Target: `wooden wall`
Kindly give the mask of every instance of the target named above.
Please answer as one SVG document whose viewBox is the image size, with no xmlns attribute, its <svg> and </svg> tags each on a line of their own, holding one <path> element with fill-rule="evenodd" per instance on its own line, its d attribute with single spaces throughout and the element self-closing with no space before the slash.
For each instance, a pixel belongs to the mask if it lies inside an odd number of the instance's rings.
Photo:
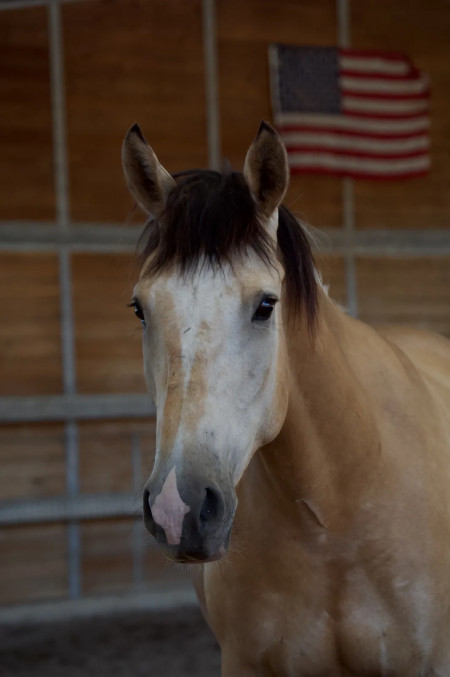
<svg viewBox="0 0 450 677">
<path fill-rule="evenodd" d="M 382 193 L 372 181 L 356 181 L 355 196 L 356 221 L 358 228 L 449 228 L 450 198 L 448 187 L 450 180 L 450 71 L 448 60 L 444 55 L 449 52 L 450 14 L 448 3 L 443 0 L 414 0 L 408 3 L 401 0 L 367 0 L 363 3 L 353 0 L 351 6 L 352 43 L 355 48 L 391 48 L 409 54 L 417 66 L 431 76 L 431 150 L 432 170 L 427 178 L 396 182 L 383 182 Z"/>
<path fill-rule="evenodd" d="M 127 128 L 137 120 L 168 170 L 207 166 L 207 152 L 201 0 L 87 0 L 62 3 L 63 46 L 67 127 L 70 219 L 73 223 L 122 223 L 143 218 L 137 211 L 130 216 L 133 203 L 123 184 L 119 149 Z M 450 62 L 447 57 L 450 28 L 450 6 L 447 0 L 350 0 L 351 36 L 354 47 L 404 50 L 432 80 L 432 170 L 429 177 L 399 182 L 355 181 L 355 228 L 450 228 Z M 32 221 L 37 229 L 55 220 L 47 8 L 0 10 L 0 221 Z M 268 43 L 335 45 L 337 41 L 336 0 L 217 0 L 220 126 L 223 156 L 239 169 L 261 118 L 271 119 L 267 55 Z M 136 265 L 131 255 L 79 253 L 72 256 L 77 389 L 82 393 L 143 392 L 139 325 L 127 305 L 136 276 Z M 0 252 L 0 396 L 60 394 L 62 390 L 58 257 L 56 253 Z M 357 292 L 361 318 L 373 323 L 398 322 L 434 329 L 450 336 L 450 260 L 445 257 L 364 257 L 356 260 Z M 61 524 L 4 529 L 0 534 L 0 603 L 67 595 L 65 530 Z M 0 428 L 0 500 L 61 495 L 65 488 L 65 463 L 62 425 L 31 425 Z M 153 422 L 82 423 L 80 430 L 80 485 L 82 492 L 125 491 L 133 488 L 129 443 L 132 432 L 141 435 L 146 454 L 143 478 L 151 466 Z M 130 588 L 132 576 L 132 520 L 84 522 L 81 535 L 83 591 L 90 594 Z M 289 207 L 315 227 L 343 228 L 342 180 L 324 176 L 294 177 L 286 200 Z M 342 256 L 320 256 L 319 265 L 335 299 L 346 304 L 345 268 Z M 150 549 L 146 555 L 146 579 L 158 580 L 168 572 Z"/>
</svg>

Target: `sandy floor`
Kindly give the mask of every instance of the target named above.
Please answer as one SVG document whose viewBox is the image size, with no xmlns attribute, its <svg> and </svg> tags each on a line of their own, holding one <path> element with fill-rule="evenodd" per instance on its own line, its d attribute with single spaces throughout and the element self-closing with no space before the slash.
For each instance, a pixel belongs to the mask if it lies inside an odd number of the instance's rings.
<svg viewBox="0 0 450 677">
<path fill-rule="evenodd" d="M 156 612 L 128 612 L 113 616 L 90 619 L 79 619 L 57 623 L 49 622 L 36 626 L 0 628 L 0 677 L 134 677 L 220 677 L 220 656 L 217 644 L 197 609 L 188 608 L 184 610 Z"/>
</svg>

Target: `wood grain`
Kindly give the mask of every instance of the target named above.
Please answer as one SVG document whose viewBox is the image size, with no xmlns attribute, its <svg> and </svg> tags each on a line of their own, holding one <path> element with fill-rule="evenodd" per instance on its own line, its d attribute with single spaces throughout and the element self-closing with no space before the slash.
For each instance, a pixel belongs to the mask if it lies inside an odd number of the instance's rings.
<svg viewBox="0 0 450 677">
<path fill-rule="evenodd" d="M 156 428 L 154 418 L 147 421 L 137 421 L 133 420 L 85 422 L 79 425 L 79 456 L 80 490 L 86 493 L 131 492 L 135 491 L 138 496 L 151 471 L 153 464 L 155 449 Z M 139 440 L 141 452 L 141 465 L 138 482 L 139 486 L 135 490 L 133 486 L 133 470 L 131 449 L 133 436 Z"/>
<path fill-rule="evenodd" d="M 155 0 L 147 1 L 111 0 L 107 2 L 92 1 L 63 4 L 65 46 L 71 213 L 75 220 L 124 221 L 133 203 L 126 190 L 121 167 L 121 146 L 124 135 L 131 124 L 138 121 L 160 159 L 170 172 L 192 167 L 205 167 L 207 162 L 203 56 L 201 30 L 201 0 Z"/>
<path fill-rule="evenodd" d="M 47 25 L 47 10 L 41 7 L 27 9 L 0 11 L 0 219 L 53 219 L 55 215 L 54 204 L 49 61 Z"/>
<path fill-rule="evenodd" d="M 58 265 L 57 256 L 52 254 L 24 253 L 0 253 L 0 314 L 3 319 L 0 325 L 0 396 L 19 395 L 56 394 L 62 393 L 59 294 Z"/>
<path fill-rule="evenodd" d="M 61 495 L 65 494 L 65 459 L 63 429 L 63 425 L 38 424 L 29 424 L 25 425 L 1 425 L 0 430 L 0 494 L 1 500 L 28 499 Z"/>
<path fill-rule="evenodd" d="M 357 281 L 359 310 L 361 319 L 373 324 L 399 324 L 413 326 L 438 332 L 450 337 L 450 257 L 416 258 L 361 258 L 357 260 Z"/>
<path fill-rule="evenodd" d="M 92 521 L 83 523 L 80 528 L 81 534 L 81 573 L 83 594 L 87 595 L 117 592 L 122 592 L 130 588 L 132 583 L 133 562 L 132 557 L 132 540 L 134 519 Z"/>
<path fill-rule="evenodd" d="M 67 584 L 65 527 L 59 524 L 51 525 L 28 526 L 4 528 L 0 529 L 0 604 L 12 604 L 66 597 L 68 593 Z"/>
<path fill-rule="evenodd" d="M 339 256 L 329 254 L 327 255 L 321 254 L 315 256 L 317 266 L 322 278 L 323 283 L 329 287 L 328 292 L 330 297 L 339 304 L 345 307 L 347 302 L 346 283 L 345 262 L 343 258 Z"/>
<path fill-rule="evenodd" d="M 410 56 L 417 67 L 429 74 L 431 81 L 431 171 L 427 177 L 398 181 L 371 182 L 360 180 L 355 182 L 355 199 L 356 223 L 358 228 L 450 228 L 450 102 L 450 62 L 449 58 L 450 4 L 444 0 L 416 0 L 409 2 L 402 0 L 351 0 L 352 47 L 368 49 L 383 49 L 403 52 Z"/>
<path fill-rule="evenodd" d="M 134 256 L 122 254 L 75 254 L 73 258 L 73 283 L 77 377 L 78 391 L 89 393 L 116 392 L 145 392 L 145 387 L 142 368 L 141 325 L 134 315 L 132 308 L 126 307 L 130 302 L 133 287 L 137 277 Z"/>
</svg>

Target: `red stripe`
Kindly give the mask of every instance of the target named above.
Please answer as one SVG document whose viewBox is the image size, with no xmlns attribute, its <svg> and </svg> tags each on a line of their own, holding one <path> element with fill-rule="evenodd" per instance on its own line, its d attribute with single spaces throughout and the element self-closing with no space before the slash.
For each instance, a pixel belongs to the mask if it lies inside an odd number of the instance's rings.
<svg viewBox="0 0 450 677">
<path fill-rule="evenodd" d="M 401 81 L 408 81 L 415 80 L 420 76 L 419 70 L 413 69 L 406 74 L 392 74 L 380 71 L 378 72 L 371 72 L 357 71 L 346 69 L 340 69 L 339 75 L 364 79 L 381 79 Z"/>
<path fill-rule="evenodd" d="M 366 118 L 370 118 L 378 120 L 384 120 L 382 119 L 391 120 L 408 120 L 422 118 L 426 112 L 425 110 L 417 113 L 390 113 L 365 111 L 354 111 L 351 107 L 347 107 L 342 110 L 342 115 L 346 116 Z"/>
<path fill-rule="evenodd" d="M 372 99 L 393 101 L 410 100 L 418 100 L 422 99 L 424 100 L 429 99 L 430 89 L 426 88 L 423 92 L 407 94 L 393 93 L 365 92 L 358 91 L 343 88 L 341 90 L 342 95 L 365 99 Z"/>
<path fill-rule="evenodd" d="M 328 154 L 346 157 L 357 157 L 362 159 L 399 160 L 420 157 L 424 157 L 428 155 L 427 149 L 415 151 L 408 151 L 403 153 L 399 152 L 376 152 L 359 150 L 359 149 L 352 150 L 332 148 L 325 148 L 322 146 L 303 144 L 302 145 L 288 146 L 286 148 L 288 154 L 294 152 L 301 152 L 316 153 L 317 155 Z"/>
<path fill-rule="evenodd" d="M 282 134 L 291 132 L 295 133 L 299 132 L 322 133 L 326 134 L 328 133 L 335 134 L 339 136 L 351 136 L 366 139 L 393 140 L 426 137 L 427 135 L 428 128 L 414 132 L 394 132 L 390 133 L 384 132 L 362 132 L 354 130 L 347 130 L 339 128 L 335 128 L 331 127 L 327 128 L 309 125 L 288 126 L 280 126 L 276 129 Z"/>
<path fill-rule="evenodd" d="M 362 179 L 379 180 L 399 180 L 427 176 L 429 173 L 429 169 L 423 170 L 416 170 L 409 172 L 404 172 L 396 174 L 387 174 L 373 173 L 361 171 L 335 170 L 313 167 L 290 167 L 291 174 L 302 174 L 333 175 L 339 177 L 350 177 Z"/>
<path fill-rule="evenodd" d="M 409 65 L 411 64 L 411 60 L 406 54 L 398 52 L 392 52 L 380 50 L 358 50 L 350 48 L 338 48 L 338 53 L 343 56 L 358 58 L 381 58 L 385 60 L 397 61 L 401 61 Z"/>
</svg>

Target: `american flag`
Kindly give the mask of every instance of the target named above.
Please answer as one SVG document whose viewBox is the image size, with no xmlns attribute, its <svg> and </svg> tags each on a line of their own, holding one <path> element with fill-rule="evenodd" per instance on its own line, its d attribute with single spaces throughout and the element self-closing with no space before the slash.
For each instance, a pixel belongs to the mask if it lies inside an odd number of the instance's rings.
<svg viewBox="0 0 450 677">
<path fill-rule="evenodd" d="M 409 58 L 395 53 L 334 48 L 270 45 L 269 54 L 274 121 L 286 145 L 292 173 L 324 173 L 362 178 L 393 179 L 427 174 L 430 166 L 428 129 L 429 125 L 429 82 L 427 76 L 417 70 Z"/>
</svg>

